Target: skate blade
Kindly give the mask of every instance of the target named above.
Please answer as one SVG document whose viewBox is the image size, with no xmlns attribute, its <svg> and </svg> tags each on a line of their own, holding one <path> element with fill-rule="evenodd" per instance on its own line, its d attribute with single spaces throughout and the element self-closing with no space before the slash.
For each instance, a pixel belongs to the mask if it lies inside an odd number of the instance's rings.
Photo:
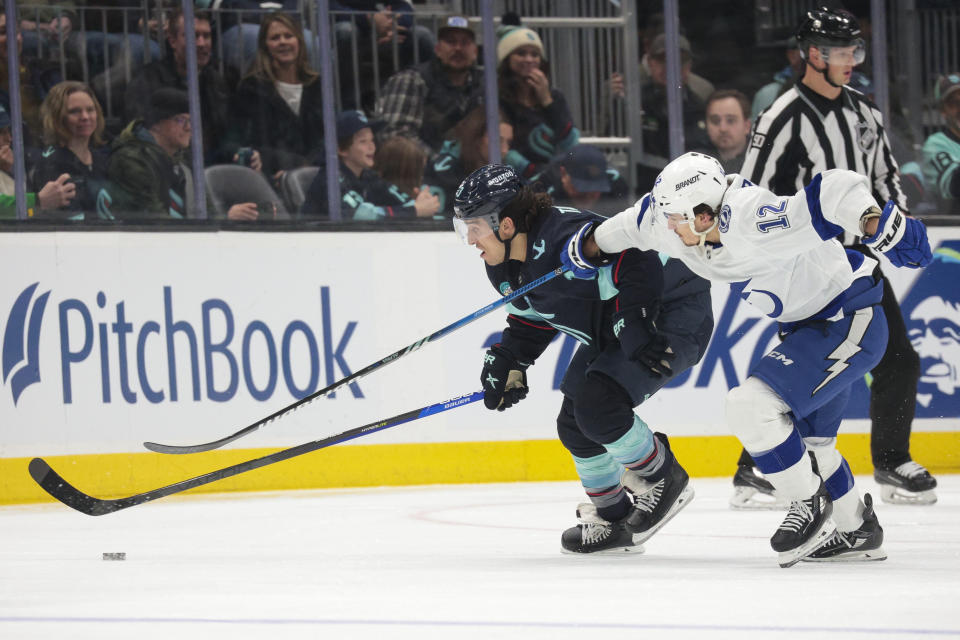
<svg viewBox="0 0 960 640">
<path fill-rule="evenodd" d="M 781 568 L 788 568 L 794 565 L 821 546 L 834 532 L 837 528 L 831 518 L 827 518 L 816 533 L 806 542 L 798 547 L 778 554 L 778 563 Z"/>
<path fill-rule="evenodd" d="M 730 498 L 729 505 L 732 510 L 783 510 L 788 508 L 790 502 L 771 495 L 763 493 L 752 487 L 735 487 L 734 495 Z"/>
<path fill-rule="evenodd" d="M 582 557 L 604 555 L 639 555 L 645 553 L 645 548 L 641 545 L 637 544 L 632 546 L 620 546 L 598 551 L 586 553 L 587 552 L 578 552 L 566 549 L 561 546 L 561 553 L 573 556 L 578 556 Z"/>
<path fill-rule="evenodd" d="M 671 508 L 660 521 L 650 528 L 642 532 L 633 534 L 633 542 L 638 545 L 647 540 L 651 537 L 677 514 L 681 510 L 687 506 L 692 500 L 694 496 L 694 489 L 688 484 L 681 492 L 677 499 L 671 507 Z"/>
<path fill-rule="evenodd" d="M 857 551 L 846 554 L 842 554 L 827 558 L 816 558 L 808 556 L 802 557 L 800 561 L 807 562 L 823 563 L 830 562 L 850 562 L 881 561 L 887 559 L 887 555 L 883 548 L 879 548 L 865 551 Z"/>
<path fill-rule="evenodd" d="M 911 492 L 897 486 L 879 484 L 881 499 L 886 504 L 917 505 L 931 505 L 937 503 L 937 497 L 934 490 L 930 490 L 918 492 Z"/>
</svg>

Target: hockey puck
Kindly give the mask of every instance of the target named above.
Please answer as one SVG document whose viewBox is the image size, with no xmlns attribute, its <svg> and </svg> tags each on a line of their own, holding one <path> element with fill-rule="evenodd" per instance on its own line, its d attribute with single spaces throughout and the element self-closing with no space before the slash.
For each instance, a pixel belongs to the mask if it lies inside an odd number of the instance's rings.
<svg viewBox="0 0 960 640">
<path fill-rule="evenodd" d="M 104 552 L 102 555 L 102 560 L 107 561 L 122 561 L 126 559 L 126 555 L 125 552 Z"/>
</svg>

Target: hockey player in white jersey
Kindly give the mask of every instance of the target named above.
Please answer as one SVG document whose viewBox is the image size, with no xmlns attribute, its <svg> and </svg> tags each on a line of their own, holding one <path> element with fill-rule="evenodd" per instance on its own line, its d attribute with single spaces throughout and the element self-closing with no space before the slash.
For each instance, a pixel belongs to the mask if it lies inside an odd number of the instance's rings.
<svg viewBox="0 0 960 640">
<path fill-rule="evenodd" d="M 887 328 L 880 302 L 883 288 L 871 275 L 876 261 L 860 253 L 845 250 L 835 238 L 842 229 L 861 235 L 868 246 L 885 254 L 895 266 L 917 268 L 930 263 L 931 254 L 924 224 L 903 214 L 892 201 L 879 208 L 866 178 L 847 170 L 831 170 L 817 175 L 795 196 L 782 197 L 755 186 L 738 174 L 725 175 L 716 158 L 689 152 L 670 163 L 658 177 L 652 191 L 628 209 L 601 224 L 586 224 L 571 238 L 563 261 L 578 277 L 593 278 L 604 255 L 633 247 L 658 250 L 683 261 L 692 271 L 711 281 L 729 283 L 736 293 L 779 323 L 781 342 L 750 368 L 748 379 L 728 393 L 725 412 L 730 427 L 779 494 L 792 502 L 786 517 L 770 541 L 783 567 L 801 560 L 883 560 L 883 534 L 868 494 L 861 500 L 848 464 L 835 447 L 837 430 L 853 384 L 874 367 L 885 351 Z M 815 455 L 820 475 L 813 470 L 808 450 Z"/>
</svg>

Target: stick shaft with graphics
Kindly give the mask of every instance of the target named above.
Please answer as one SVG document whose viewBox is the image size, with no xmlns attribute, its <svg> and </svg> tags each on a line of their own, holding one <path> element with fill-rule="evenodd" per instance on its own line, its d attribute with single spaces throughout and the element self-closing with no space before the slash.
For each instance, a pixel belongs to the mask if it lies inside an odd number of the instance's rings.
<svg viewBox="0 0 960 640">
<path fill-rule="evenodd" d="M 151 451 L 170 454 L 182 454 L 202 452 L 217 449 L 255 431 L 269 423 L 372 372 L 420 348 L 429 342 L 437 340 L 503 306 L 565 272 L 564 267 L 558 267 L 494 302 L 485 306 L 417 341 L 341 379 L 259 420 L 228 436 L 204 444 L 188 445 L 170 445 L 144 441 L 144 446 Z"/>
<path fill-rule="evenodd" d="M 410 411 L 318 440 L 306 443 L 254 459 L 227 467 L 156 489 L 119 499 L 99 499 L 80 491 L 65 480 L 42 458 L 34 458 L 29 464 L 29 472 L 34 481 L 53 497 L 69 507 L 88 515 L 97 516 L 107 514 L 182 492 L 223 479 L 234 476 L 353 439 L 473 403 L 483 398 L 483 392 L 474 392 L 463 396 Z"/>
</svg>

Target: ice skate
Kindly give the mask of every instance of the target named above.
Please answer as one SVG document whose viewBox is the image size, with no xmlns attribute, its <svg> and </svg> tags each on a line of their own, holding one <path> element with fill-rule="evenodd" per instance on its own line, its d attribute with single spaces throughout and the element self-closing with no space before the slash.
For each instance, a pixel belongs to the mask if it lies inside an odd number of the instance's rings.
<svg viewBox="0 0 960 640">
<path fill-rule="evenodd" d="M 734 493 L 729 502 L 731 508 L 735 510 L 778 510 L 787 508 L 789 501 L 778 497 L 773 486 L 762 476 L 756 468 L 751 465 L 739 465 L 737 471 L 733 477 Z"/>
<path fill-rule="evenodd" d="M 832 502 L 821 480 L 818 491 L 808 499 L 792 501 L 787 515 L 771 539 L 771 547 L 779 553 L 778 561 L 781 567 L 786 568 L 794 565 L 802 558 L 823 544 L 835 530 L 835 525 L 830 518 L 833 508 Z"/>
<path fill-rule="evenodd" d="M 573 554 L 643 554 L 644 549 L 630 532 L 625 528 L 625 519 L 617 522 L 609 522 L 599 517 L 595 504 L 590 503 L 581 503 L 576 512 L 581 523 L 564 531 L 561 540 L 561 552 Z"/>
<path fill-rule="evenodd" d="M 894 468 L 875 468 L 874 479 L 880 486 L 880 494 L 883 502 L 893 504 L 931 505 L 937 502 L 937 497 L 934 491 L 937 485 L 936 479 L 921 465 L 913 461 L 909 461 Z"/>
<path fill-rule="evenodd" d="M 857 530 L 850 532 L 844 532 L 836 531 L 823 545 L 807 556 L 802 558 L 803 561 L 820 562 L 869 561 L 885 560 L 888 556 L 881 546 L 883 541 L 883 530 L 873 509 L 872 498 L 870 494 L 865 494 L 864 501 L 863 523 Z"/>
<path fill-rule="evenodd" d="M 628 469 L 623 473 L 621 481 L 625 489 L 635 496 L 635 504 L 626 520 L 626 527 L 635 534 L 634 539 L 638 542 L 645 542 L 692 500 L 695 491 L 689 486 L 689 476 L 671 453 L 668 457 L 669 469 L 664 478 L 654 483 L 647 482 L 639 473 Z M 668 449 L 669 447 L 666 437 L 659 433 L 655 434 Z"/>
</svg>

